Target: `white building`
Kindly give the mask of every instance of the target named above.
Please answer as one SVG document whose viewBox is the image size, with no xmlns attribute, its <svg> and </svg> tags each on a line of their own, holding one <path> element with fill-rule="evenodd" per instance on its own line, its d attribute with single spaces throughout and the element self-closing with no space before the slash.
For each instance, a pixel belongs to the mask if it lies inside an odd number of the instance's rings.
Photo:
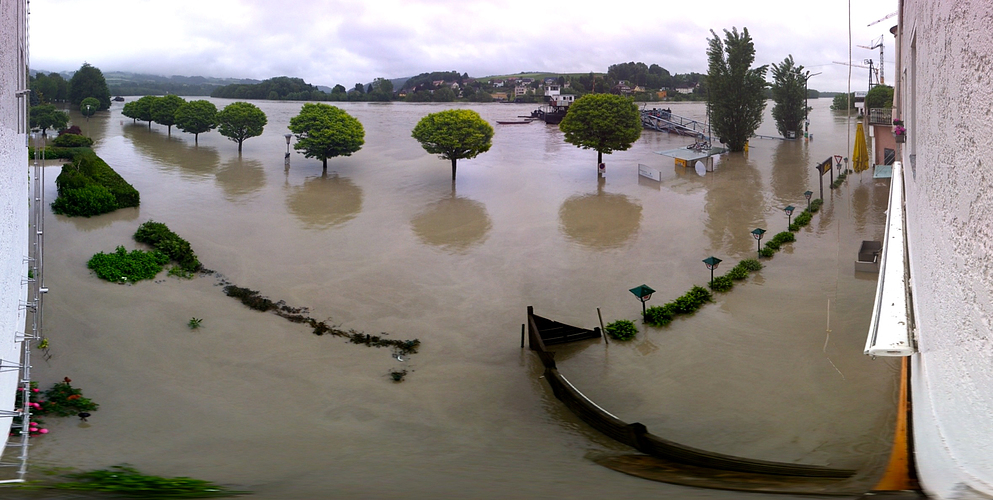
<svg viewBox="0 0 993 500">
<path fill-rule="evenodd" d="M 4 1 L 0 5 L 0 361 L 0 435 L 7 439 L 13 417 L 12 413 L 18 406 L 15 401 L 16 390 L 21 374 L 17 367 L 20 363 L 26 315 L 28 264 L 26 258 L 29 254 L 29 219 L 28 204 L 30 199 L 27 157 L 28 107 L 29 97 L 25 90 L 28 86 L 27 77 L 28 61 L 27 0 Z M 0 449 L 0 460 L 9 465 L 17 456 L 16 449 L 5 447 Z"/>
<path fill-rule="evenodd" d="M 993 5 L 987 0 L 900 0 L 898 9 L 897 50 L 897 79 L 894 105 L 907 130 L 906 144 L 899 144 L 897 158 L 903 162 L 906 209 L 907 264 L 910 278 L 912 329 L 919 351 L 911 358 L 911 378 L 915 461 L 922 487 L 930 497 L 945 499 L 993 499 L 993 156 L 993 134 L 988 133 L 993 105 L 993 29 Z"/>
</svg>

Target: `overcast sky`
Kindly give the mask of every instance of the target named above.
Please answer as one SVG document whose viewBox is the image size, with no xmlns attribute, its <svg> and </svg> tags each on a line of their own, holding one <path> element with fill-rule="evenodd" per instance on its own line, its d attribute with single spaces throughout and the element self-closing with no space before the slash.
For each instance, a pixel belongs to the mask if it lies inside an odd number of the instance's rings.
<svg viewBox="0 0 993 500">
<path fill-rule="evenodd" d="M 605 71 L 610 64 L 632 61 L 658 64 L 673 73 L 707 72 L 706 47 L 711 28 L 723 38 L 723 29 L 747 27 L 756 46 L 756 65 L 779 63 L 789 54 L 813 74 L 809 87 L 824 91 L 845 91 L 849 68 L 831 62 L 849 60 L 849 9 L 847 1 L 771 0 L 540 1 L 416 0 L 175 0 L 167 2 L 146 0 L 33 0 L 30 6 L 30 56 L 32 69 L 58 71 L 79 69 L 84 60 L 104 71 L 129 71 L 168 75 L 230 77 L 264 79 L 277 76 L 299 77 L 314 85 L 367 83 L 377 77 L 398 78 L 434 71 L 456 71 L 478 77 L 527 71 L 572 72 Z M 878 65 L 879 51 L 858 48 L 882 37 L 885 44 L 884 83 L 893 84 L 893 17 L 872 26 L 867 25 L 896 11 L 896 0 L 851 2 L 852 60 L 858 63 L 869 57 Z M 867 90 L 868 70 L 852 68 L 852 90 Z"/>
</svg>

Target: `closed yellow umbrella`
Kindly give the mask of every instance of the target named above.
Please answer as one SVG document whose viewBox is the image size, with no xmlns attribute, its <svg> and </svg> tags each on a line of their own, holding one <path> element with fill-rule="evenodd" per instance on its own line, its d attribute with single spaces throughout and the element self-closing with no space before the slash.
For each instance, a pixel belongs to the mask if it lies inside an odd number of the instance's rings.
<svg viewBox="0 0 993 500">
<path fill-rule="evenodd" d="M 864 135 L 863 127 L 861 122 L 858 122 L 855 134 L 855 143 L 852 155 L 852 165 L 854 172 L 861 173 L 869 168 L 869 160 L 866 141 Z"/>
</svg>

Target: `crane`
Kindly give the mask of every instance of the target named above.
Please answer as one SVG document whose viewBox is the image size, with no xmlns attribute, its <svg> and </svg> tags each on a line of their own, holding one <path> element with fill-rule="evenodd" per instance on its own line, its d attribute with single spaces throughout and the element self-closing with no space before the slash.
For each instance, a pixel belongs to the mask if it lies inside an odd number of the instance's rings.
<svg viewBox="0 0 993 500">
<path fill-rule="evenodd" d="M 869 90 L 875 85 L 873 82 L 873 75 L 876 74 L 878 82 L 879 77 L 878 72 L 878 68 L 874 67 L 872 59 L 867 59 L 863 61 L 869 65 L 864 65 L 844 62 L 832 61 L 835 64 L 860 68 L 867 69 L 869 70 Z"/>
<path fill-rule="evenodd" d="M 861 45 L 857 45 L 858 47 L 872 50 L 878 48 L 880 52 L 879 57 L 880 60 L 879 67 L 878 83 L 885 86 L 884 71 L 884 38 L 882 35 L 878 38 L 878 41 L 875 39 L 869 42 L 875 44 L 871 46 Z"/>
<path fill-rule="evenodd" d="M 893 12 L 889 14 L 880 19 L 876 20 L 866 26 L 870 27 L 885 20 L 895 16 L 896 14 L 897 16 L 897 12 Z"/>
</svg>

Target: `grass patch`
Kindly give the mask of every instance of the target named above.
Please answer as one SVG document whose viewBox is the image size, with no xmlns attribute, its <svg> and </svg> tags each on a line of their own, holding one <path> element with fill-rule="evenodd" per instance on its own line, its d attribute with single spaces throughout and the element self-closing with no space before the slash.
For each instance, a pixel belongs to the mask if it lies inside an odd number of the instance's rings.
<svg viewBox="0 0 993 500">
<path fill-rule="evenodd" d="M 135 250 L 129 252 L 122 246 L 118 246 L 113 254 L 101 252 L 94 255 L 87 263 L 87 267 L 95 272 L 99 278 L 109 281 L 123 283 L 131 281 L 137 281 L 154 278 L 169 261 L 169 257 L 163 253 L 156 250 L 149 251 Z"/>
<path fill-rule="evenodd" d="M 178 498 L 210 498 L 240 495 L 248 492 L 231 490 L 211 482 L 184 477 L 163 477 L 143 474 L 134 468 L 124 465 L 117 465 L 110 468 L 66 475 L 71 481 L 60 482 L 46 488 L 62 490 L 89 491 L 112 493 L 129 498 L 167 499 Z"/>
<path fill-rule="evenodd" d="M 721 292 L 721 293 L 729 291 L 734 287 L 734 283 L 732 278 L 726 275 L 720 276 L 714 278 L 710 285 L 711 290 L 715 292 Z"/>
</svg>

